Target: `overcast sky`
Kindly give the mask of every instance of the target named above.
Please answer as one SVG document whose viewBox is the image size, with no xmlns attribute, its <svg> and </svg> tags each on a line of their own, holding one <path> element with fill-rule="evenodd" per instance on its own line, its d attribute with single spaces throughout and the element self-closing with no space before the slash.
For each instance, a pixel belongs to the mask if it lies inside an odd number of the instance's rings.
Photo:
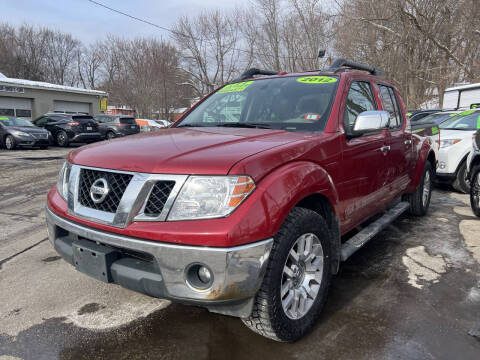
<svg viewBox="0 0 480 360">
<path fill-rule="evenodd" d="M 110 33 L 124 37 L 149 36 L 162 36 L 168 39 L 168 33 L 148 25 L 126 17 L 95 5 L 86 0 L 0 0 L 0 21 L 9 23 L 13 25 L 20 25 L 24 23 L 43 26 L 68 32 L 83 42 L 88 43 L 104 38 L 105 34 Z M 167 28 L 171 27 L 179 16 L 199 14 L 203 9 L 232 8 L 236 5 L 248 3 L 248 0 L 96 0 L 108 6 Z"/>
</svg>

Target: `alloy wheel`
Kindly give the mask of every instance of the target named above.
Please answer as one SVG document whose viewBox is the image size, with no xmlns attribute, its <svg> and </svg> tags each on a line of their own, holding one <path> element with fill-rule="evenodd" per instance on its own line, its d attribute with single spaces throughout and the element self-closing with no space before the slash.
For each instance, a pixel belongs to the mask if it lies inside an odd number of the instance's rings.
<svg viewBox="0 0 480 360">
<path fill-rule="evenodd" d="M 12 137 L 11 136 L 7 136 L 5 140 L 5 143 L 6 149 L 10 150 L 13 149 L 14 145 L 14 141 Z"/>
<path fill-rule="evenodd" d="M 287 317 L 293 320 L 297 320 L 306 315 L 314 303 L 318 295 L 320 289 L 323 276 L 324 252 L 320 240 L 314 233 L 307 233 L 300 236 L 291 248 L 284 267 L 281 280 L 281 300 L 283 309 Z"/>
</svg>

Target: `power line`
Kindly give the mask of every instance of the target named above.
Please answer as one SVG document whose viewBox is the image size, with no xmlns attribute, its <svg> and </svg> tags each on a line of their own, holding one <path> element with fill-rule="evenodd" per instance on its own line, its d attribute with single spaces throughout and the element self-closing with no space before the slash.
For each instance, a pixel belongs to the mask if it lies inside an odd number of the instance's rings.
<svg viewBox="0 0 480 360">
<path fill-rule="evenodd" d="M 94 0 L 86 0 L 93 4 L 104 8 L 132 19 L 149 25 L 154 27 L 168 32 L 174 35 L 185 37 L 193 40 L 202 41 L 202 39 L 196 38 L 190 35 L 185 34 L 156 24 L 144 19 L 142 19 L 106 5 L 102 3 L 98 2 Z M 232 51 L 233 50 L 239 51 L 251 54 L 250 53 L 264 56 L 269 57 L 275 57 L 271 54 L 260 53 L 238 48 L 232 47 Z M 286 56 L 278 55 L 279 58 L 288 59 L 297 59 L 316 60 L 317 58 L 304 57 L 300 57 Z"/>
<path fill-rule="evenodd" d="M 174 34 L 187 37 L 187 35 L 177 32 L 173 30 L 159 25 L 143 19 L 134 16 L 116 9 L 110 7 L 106 5 L 96 1 L 92 0 L 86 0 L 96 5 L 107 9 L 114 12 L 125 16 L 130 18 L 144 23 L 155 27 L 159 29 L 164 30 L 173 34 Z M 193 39 L 196 40 L 200 40 L 198 39 Z"/>
</svg>

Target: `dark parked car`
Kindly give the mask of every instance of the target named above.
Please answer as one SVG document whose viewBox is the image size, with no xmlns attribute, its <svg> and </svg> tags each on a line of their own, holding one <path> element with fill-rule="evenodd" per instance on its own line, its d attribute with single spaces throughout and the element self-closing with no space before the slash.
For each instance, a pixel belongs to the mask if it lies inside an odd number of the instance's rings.
<svg viewBox="0 0 480 360">
<path fill-rule="evenodd" d="M 470 181 L 470 200 L 473 213 L 478 217 L 480 217 L 480 129 L 472 136 L 472 143 L 473 147 L 471 152 L 467 161 L 468 167 L 467 173 L 467 177 Z M 480 125 L 480 120 L 478 120 L 478 125 Z"/>
<path fill-rule="evenodd" d="M 134 118 L 130 116 L 112 115 L 98 115 L 93 118 L 98 124 L 100 132 L 103 138 L 110 139 L 117 137 L 120 137 L 128 135 L 136 134 L 140 132 L 140 126 L 136 122 Z"/>
<path fill-rule="evenodd" d="M 52 135 L 55 142 L 58 146 L 67 146 L 71 143 L 75 142 L 82 143 L 88 143 L 103 140 L 97 125 L 92 116 L 87 115 L 61 114 L 53 113 L 51 114 L 46 114 L 39 118 L 33 121 L 36 126 L 47 129 Z"/>
<path fill-rule="evenodd" d="M 416 124 L 418 124 L 431 123 L 437 125 L 438 125 L 461 112 L 459 111 L 443 111 L 439 112 L 436 112 L 428 115 L 421 119 L 417 121 L 412 121 Z"/>
<path fill-rule="evenodd" d="M 50 133 L 46 130 L 35 127 L 30 121 L 12 116 L 0 116 L 0 138 L 2 141 L 2 145 L 8 150 L 12 150 L 19 146 L 23 146 L 47 148 L 50 142 Z"/>
<path fill-rule="evenodd" d="M 442 111 L 439 109 L 433 109 L 431 110 L 423 110 L 412 112 L 410 116 L 409 114 L 410 120 L 412 122 L 418 121 L 420 120 L 431 114 L 432 114 Z"/>
</svg>

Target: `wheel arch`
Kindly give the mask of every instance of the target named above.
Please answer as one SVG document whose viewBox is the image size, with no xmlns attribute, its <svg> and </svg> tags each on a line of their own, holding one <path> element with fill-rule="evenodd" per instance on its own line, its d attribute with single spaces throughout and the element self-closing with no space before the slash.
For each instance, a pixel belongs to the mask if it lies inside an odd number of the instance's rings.
<svg viewBox="0 0 480 360">
<path fill-rule="evenodd" d="M 475 154 L 471 160 L 471 161 L 469 169 L 469 174 L 470 180 L 473 175 L 473 170 L 478 166 L 480 166 L 480 154 L 476 155 Z"/>
<path fill-rule="evenodd" d="M 463 164 L 465 164 L 470 153 L 470 151 L 466 153 L 459 162 L 455 171 L 455 175 L 457 176 L 460 169 Z"/>
<path fill-rule="evenodd" d="M 334 274 L 338 273 L 340 262 L 341 243 L 340 230 L 340 222 L 339 218 L 335 213 L 335 211 L 328 197 L 321 193 L 314 193 L 305 197 L 296 204 L 295 207 L 302 207 L 314 211 L 324 218 L 329 228 L 331 233 L 329 237 L 332 253 L 331 252 L 332 258 L 332 273 Z"/>
<path fill-rule="evenodd" d="M 271 216 L 269 221 L 271 234 L 276 234 L 287 217 L 295 207 L 300 207 L 309 209 L 315 211 L 325 219 L 331 232 L 330 237 L 330 241 L 332 253 L 332 273 L 337 274 L 340 260 L 340 222 L 338 214 L 338 208 L 339 200 L 337 190 L 330 174 L 321 165 L 308 161 L 298 161 L 290 163 L 278 168 L 268 175 L 259 183 L 259 187 L 263 189 L 263 195 L 266 199 L 277 198 L 274 206 L 269 208 L 267 216 Z M 282 194 L 286 195 L 279 198 L 277 194 Z M 276 215 L 272 216 L 275 211 Z"/>
<path fill-rule="evenodd" d="M 417 162 L 411 174 L 411 178 L 412 180 L 406 192 L 409 193 L 413 193 L 416 189 L 420 182 L 422 178 L 426 162 L 428 161 L 432 163 L 432 170 L 436 173 L 436 158 L 435 153 L 428 141 L 424 141 L 421 147 L 418 151 L 418 157 Z"/>
</svg>

